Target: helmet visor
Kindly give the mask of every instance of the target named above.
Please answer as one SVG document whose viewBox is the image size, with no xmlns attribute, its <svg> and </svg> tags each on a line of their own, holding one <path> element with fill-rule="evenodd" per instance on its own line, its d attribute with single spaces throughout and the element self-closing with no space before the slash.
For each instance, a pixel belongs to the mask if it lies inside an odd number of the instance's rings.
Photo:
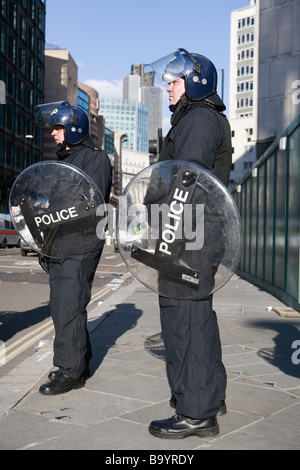
<svg viewBox="0 0 300 470">
<path fill-rule="evenodd" d="M 152 76 L 153 85 L 162 87 L 167 88 L 168 84 L 180 77 L 184 76 L 193 70 L 193 62 L 190 57 L 188 53 L 183 49 L 177 49 L 176 51 L 153 62 L 149 64 L 145 64 L 144 69 L 145 76 L 150 78 Z"/>
<path fill-rule="evenodd" d="M 57 101 L 59 102 L 46 103 L 36 106 L 35 111 L 35 118 L 36 122 L 39 127 L 51 127 L 51 124 L 49 123 L 51 116 L 53 116 L 60 111 L 60 114 L 64 115 L 66 120 L 75 124 L 77 123 L 77 119 L 71 106 L 68 101 Z M 64 125 L 64 122 L 59 123 Z"/>
</svg>

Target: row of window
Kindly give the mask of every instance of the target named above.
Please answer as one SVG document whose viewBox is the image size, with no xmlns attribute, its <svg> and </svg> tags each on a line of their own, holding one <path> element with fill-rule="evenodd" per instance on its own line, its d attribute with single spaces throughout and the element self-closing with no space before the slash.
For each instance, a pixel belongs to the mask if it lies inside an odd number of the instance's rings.
<svg viewBox="0 0 300 470">
<path fill-rule="evenodd" d="M 13 105 L 8 104 L 5 106 L 6 112 L 4 110 L 4 106 L 0 106 L 0 128 L 7 129 L 13 134 L 17 135 L 21 138 L 25 138 L 26 135 L 34 135 L 34 141 L 30 142 L 36 145 L 42 145 L 40 140 L 41 136 L 39 131 L 40 129 L 36 127 L 34 119 L 19 108 Z"/>
<path fill-rule="evenodd" d="M 252 136 L 253 134 L 253 128 L 247 128 L 245 129 L 244 129 L 246 133 L 247 136 Z M 233 139 L 235 136 L 235 130 L 231 130 L 231 135 Z"/>
<path fill-rule="evenodd" d="M 242 98 L 238 100 L 237 101 L 237 109 L 240 109 L 246 107 L 252 107 L 253 105 L 253 99 L 252 97 Z"/>
<path fill-rule="evenodd" d="M 18 24 L 20 24 L 22 33 L 25 39 L 26 34 L 27 24 L 26 18 L 25 18 L 20 15 L 20 10 L 18 10 L 18 6 L 17 2 L 13 2 L 9 0 L 0 0 L 0 15 L 7 20 L 13 29 L 16 30 L 18 29 Z M 35 21 L 41 31 L 45 32 L 45 7 L 40 7 L 39 3 L 35 0 L 22 0 L 21 4 L 27 13 L 27 14 L 31 20 Z M 42 5 L 45 2 L 41 1 Z"/>
<path fill-rule="evenodd" d="M 31 165 L 40 161 L 40 154 L 33 152 L 30 148 L 25 149 L 24 145 L 19 145 L 15 140 L 11 140 L 7 139 L 5 143 L 4 137 L 0 135 L 0 166 L 4 166 L 8 170 L 14 170 L 18 172 L 22 171 L 27 167 Z"/>
<path fill-rule="evenodd" d="M 254 24 L 254 17 L 248 17 L 246 18 L 245 18 L 238 20 L 238 29 L 241 29 L 246 27 L 253 26 Z"/>
<path fill-rule="evenodd" d="M 31 112 L 33 112 L 36 101 L 35 97 L 36 93 L 34 88 L 28 85 L 28 82 L 21 80 L 17 80 L 15 72 L 8 71 L 8 77 L 6 89 L 7 93 L 7 96 L 11 98 L 19 104 L 23 105 L 26 108 Z"/>
<path fill-rule="evenodd" d="M 237 59 L 238 61 L 250 59 L 254 57 L 254 50 L 253 48 L 243 50 L 238 52 Z"/>
<path fill-rule="evenodd" d="M 24 50 L 19 51 L 20 55 L 20 63 L 17 67 L 19 71 L 25 75 L 27 79 L 26 81 L 30 81 L 33 83 L 41 90 L 43 89 L 44 71 L 43 67 L 39 66 L 33 58 L 28 56 L 27 52 Z M 10 95 L 15 99 L 16 94 L 15 90 L 16 76 L 16 72 L 8 71 L 8 76 L 7 81 Z M 5 74 L 2 70 L 1 76 L 3 76 L 2 80 L 5 81 L 6 79 Z M 3 64 L 0 65 L 3 66 Z"/>
<path fill-rule="evenodd" d="M 240 45 L 246 43 L 253 42 L 254 40 L 254 32 L 249 33 L 243 34 L 238 36 L 238 45 Z"/>
<path fill-rule="evenodd" d="M 247 92 L 248 91 L 252 91 L 253 89 L 253 81 L 247 81 L 245 82 L 241 82 L 237 84 L 237 93 Z"/>
<path fill-rule="evenodd" d="M 15 64 L 19 60 L 21 67 L 25 52 L 25 50 L 20 45 L 16 37 L 12 36 L 7 33 L 7 28 L 1 25 L 0 30 L 0 51 Z M 32 52 L 41 62 L 43 61 L 44 47 L 44 40 L 41 36 L 36 34 L 36 29 L 31 27 L 30 38 L 30 43 L 29 48 Z M 19 54 L 19 59 L 17 58 Z"/>
<path fill-rule="evenodd" d="M 238 77 L 251 74 L 250 75 L 254 73 L 254 67 L 252 66 L 243 66 L 238 68 L 237 69 L 237 75 Z"/>
</svg>

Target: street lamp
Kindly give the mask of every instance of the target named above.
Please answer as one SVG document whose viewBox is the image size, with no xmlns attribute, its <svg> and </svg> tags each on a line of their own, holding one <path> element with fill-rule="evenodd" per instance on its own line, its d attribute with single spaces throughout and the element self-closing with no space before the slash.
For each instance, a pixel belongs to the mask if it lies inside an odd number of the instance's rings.
<svg viewBox="0 0 300 470">
<path fill-rule="evenodd" d="M 115 194 L 117 197 L 121 195 L 122 191 L 122 147 L 123 143 L 127 141 L 127 134 L 118 131 L 114 131 L 115 147 L 114 171 L 114 190 Z"/>
</svg>

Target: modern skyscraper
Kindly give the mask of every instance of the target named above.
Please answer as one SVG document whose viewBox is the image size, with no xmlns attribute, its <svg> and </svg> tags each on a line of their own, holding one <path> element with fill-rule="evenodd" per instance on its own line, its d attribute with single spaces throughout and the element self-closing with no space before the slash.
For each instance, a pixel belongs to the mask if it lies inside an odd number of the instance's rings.
<svg viewBox="0 0 300 470">
<path fill-rule="evenodd" d="M 131 77 L 140 77 L 140 100 L 149 107 L 149 141 L 153 141 L 157 140 L 160 135 L 161 137 L 162 123 L 162 107 L 163 93 L 160 87 L 153 86 L 153 78 L 150 74 L 144 75 L 144 64 L 135 64 L 131 66 Z"/>
<path fill-rule="evenodd" d="M 105 118 L 105 126 L 112 130 L 115 130 L 127 134 L 127 140 L 123 142 L 124 147 L 128 149 L 148 153 L 148 106 L 138 101 L 115 99 L 101 99 L 100 108 L 100 114 Z"/>
<path fill-rule="evenodd" d="M 0 0 L 0 81 L 5 90 L 5 105 L 1 99 L 0 110 L 0 211 L 7 211 L 9 191 L 17 175 L 26 167 L 42 159 L 42 132 L 35 127 L 34 110 L 35 106 L 43 101 L 44 69 L 45 19 L 45 1 L 39 0 L 22 1 L 8 0 Z"/>
</svg>

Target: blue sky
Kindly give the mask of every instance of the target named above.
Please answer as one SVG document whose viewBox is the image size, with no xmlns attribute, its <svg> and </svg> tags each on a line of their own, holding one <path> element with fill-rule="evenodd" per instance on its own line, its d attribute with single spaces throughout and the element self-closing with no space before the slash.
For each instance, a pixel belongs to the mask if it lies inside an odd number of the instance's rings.
<svg viewBox="0 0 300 470">
<path fill-rule="evenodd" d="M 130 73 L 132 64 L 149 63 L 181 47 L 191 52 L 198 53 L 206 56 L 213 61 L 217 69 L 225 69 L 224 100 L 228 109 L 229 104 L 229 68 L 230 46 L 230 15 L 232 11 L 250 5 L 249 0 L 87 0 L 46 0 L 46 43 L 48 47 L 55 47 L 68 50 L 78 66 L 78 80 L 89 84 L 98 90 L 100 98 L 117 97 L 122 98 L 122 78 Z M 167 129 L 170 112 L 164 111 L 165 121 L 163 128 Z"/>
</svg>

